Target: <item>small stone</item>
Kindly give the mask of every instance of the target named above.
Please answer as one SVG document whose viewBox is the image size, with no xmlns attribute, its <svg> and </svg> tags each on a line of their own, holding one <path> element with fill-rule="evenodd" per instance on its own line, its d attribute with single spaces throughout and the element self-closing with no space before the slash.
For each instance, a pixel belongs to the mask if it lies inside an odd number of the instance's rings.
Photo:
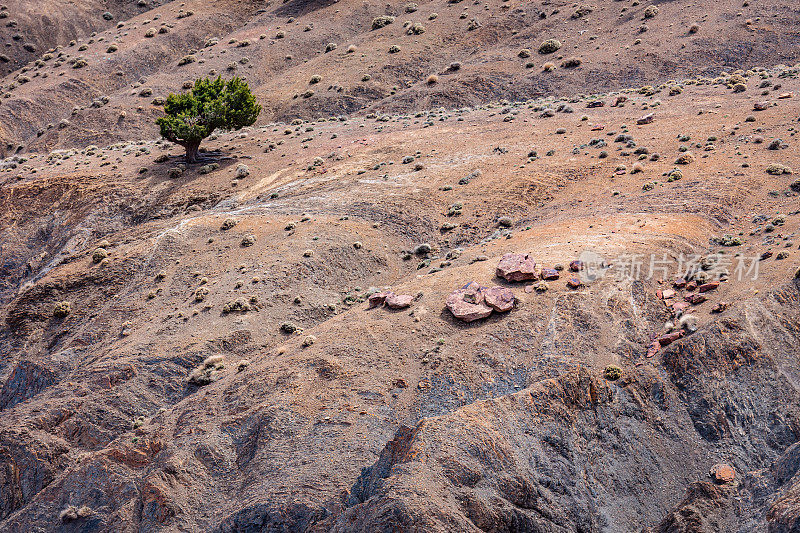
<svg viewBox="0 0 800 533">
<path fill-rule="evenodd" d="M 729 306 L 730 305 L 726 302 L 722 301 L 718 303 L 711 309 L 711 313 L 715 313 L 716 314 L 724 312 Z"/>
<path fill-rule="evenodd" d="M 705 295 L 697 293 L 693 293 L 685 296 L 684 299 L 688 302 L 694 305 L 697 305 L 706 301 L 708 299 Z"/>
<path fill-rule="evenodd" d="M 705 283 L 699 286 L 698 289 L 701 293 L 716 289 L 719 286 L 720 282 L 718 281 L 713 281 L 711 282 Z"/>
<path fill-rule="evenodd" d="M 556 269 L 548 268 L 543 268 L 541 272 L 541 276 L 543 280 L 547 280 L 550 281 L 559 279 L 559 273 Z"/>
<path fill-rule="evenodd" d="M 643 125 L 652 123 L 654 119 L 654 115 L 655 114 L 651 113 L 641 117 L 636 121 L 637 125 Z"/>
<path fill-rule="evenodd" d="M 687 283 L 685 279 L 683 278 L 676 278 L 674 282 L 673 281 L 673 286 L 677 289 L 681 289 L 685 287 Z"/>
<path fill-rule="evenodd" d="M 712 466 L 709 472 L 710 477 L 714 480 L 715 483 L 721 484 L 730 483 L 735 480 L 735 471 L 733 467 L 727 464 L 720 463 Z"/>
<path fill-rule="evenodd" d="M 581 271 L 584 267 L 584 265 L 583 261 L 579 260 L 574 260 L 569 263 L 569 270 L 573 272 L 577 272 Z"/>
<path fill-rule="evenodd" d="M 662 291 L 662 298 L 665 299 L 669 299 L 675 297 L 676 293 L 674 290 L 670 289 L 666 289 Z"/>
<path fill-rule="evenodd" d="M 574 278 L 570 278 L 567 282 L 567 286 L 572 289 L 577 289 L 581 287 L 583 285 L 580 279 L 576 278 L 572 277 Z"/>
</svg>

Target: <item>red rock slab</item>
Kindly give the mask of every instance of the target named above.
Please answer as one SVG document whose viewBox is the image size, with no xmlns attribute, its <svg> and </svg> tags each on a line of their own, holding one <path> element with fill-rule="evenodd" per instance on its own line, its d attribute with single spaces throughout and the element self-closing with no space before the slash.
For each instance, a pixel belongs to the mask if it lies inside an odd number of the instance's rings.
<svg viewBox="0 0 800 533">
<path fill-rule="evenodd" d="M 580 279 L 576 278 L 572 277 L 574 278 L 570 278 L 567 282 L 567 286 L 572 289 L 576 289 L 582 286 L 583 285 Z"/>
<path fill-rule="evenodd" d="M 707 298 L 705 295 L 697 293 L 693 293 L 685 296 L 684 299 L 688 302 L 694 305 L 697 305 L 707 300 Z"/>
<path fill-rule="evenodd" d="M 541 276 L 543 280 L 555 280 L 559 279 L 559 273 L 557 270 L 550 268 L 543 268 L 541 272 Z"/>
<path fill-rule="evenodd" d="M 584 265 L 583 261 L 579 260 L 574 260 L 570 262 L 569 266 L 569 270 L 573 272 L 578 272 L 584 268 Z"/>
<path fill-rule="evenodd" d="M 538 279 L 535 269 L 536 265 L 535 261 L 527 254 L 517 253 L 508 253 L 502 257 L 496 268 L 496 275 L 508 281 L 519 281 L 534 280 Z"/>
<path fill-rule="evenodd" d="M 513 308 L 515 301 L 515 296 L 511 290 L 503 287 L 495 286 L 483 291 L 484 299 L 486 305 L 499 312 L 505 312 L 509 311 Z"/>
<path fill-rule="evenodd" d="M 473 281 L 465 286 L 452 292 L 447 298 L 446 305 L 454 317 L 466 322 L 470 322 L 488 317 L 492 313 L 493 309 L 484 303 L 483 287 Z"/>
<path fill-rule="evenodd" d="M 392 309 L 401 309 L 409 307 L 413 301 L 413 297 L 409 295 L 400 295 L 392 293 L 388 294 L 385 300 L 387 306 Z"/>
<path fill-rule="evenodd" d="M 685 287 L 687 283 L 685 279 L 683 278 L 676 278 L 673 283 L 673 285 L 676 289 L 680 289 Z"/>
<path fill-rule="evenodd" d="M 720 282 L 718 281 L 714 281 L 712 282 L 704 283 L 698 287 L 699 292 L 701 292 L 701 293 L 716 289 L 719 286 Z"/>
<path fill-rule="evenodd" d="M 680 330 L 664 335 L 660 336 L 658 339 L 658 343 L 662 346 L 666 346 L 679 339 L 684 336 L 684 330 Z"/>
<path fill-rule="evenodd" d="M 692 291 L 696 289 L 697 287 L 697 282 L 693 280 L 691 281 L 687 282 L 684 288 L 688 291 Z"/>
<path fill-rule="evenodd" d="M 709 472 L 709 474 L 714 481 L 719 484 L 732 483 L 735 479 L 735 471 L 733 467 L 727 464 L 721 463 L 712 466 Z"/>
<path fill-rule="evenodd" d="M 662 298 L 666 300 L 670 299 L 675 297 L 676 293 L 674 290 L 670 289 L 664 289 L 662 292 Z"/>
</svg>

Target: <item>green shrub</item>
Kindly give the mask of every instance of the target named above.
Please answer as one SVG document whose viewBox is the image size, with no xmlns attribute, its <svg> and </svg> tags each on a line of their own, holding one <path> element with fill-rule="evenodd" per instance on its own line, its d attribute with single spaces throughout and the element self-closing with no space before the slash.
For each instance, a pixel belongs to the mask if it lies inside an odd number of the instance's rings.
<svg viewBox="0 0 800 533">
<path fill-rule="evenodd" d="M 196 162 L 201 141 L 210 135 L 215 129 L 228 130 L 238 130 L 255 122 L 261 110 L 247 83 L 237 77 L 226 81 L 217 76 L 216 80 L 205 78 L 197 80 L 190 93 L 171 94 L 167 97 L 164 107 L 166 116 L 157 119 L 156 123 L 160 128 L 161 135 L 169 141 L 185 147 L 187 163 Z"/>
</svg>

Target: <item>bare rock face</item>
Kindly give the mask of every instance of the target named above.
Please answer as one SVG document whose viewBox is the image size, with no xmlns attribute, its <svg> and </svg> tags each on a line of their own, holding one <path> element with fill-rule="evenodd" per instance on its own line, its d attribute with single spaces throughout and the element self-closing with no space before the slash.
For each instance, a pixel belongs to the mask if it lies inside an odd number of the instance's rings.
<svg viewBox="0 0 800 533">
<path fill-rule="evenodd" d="M 486 304 L 496 311 L 501 312 L 505 312 L 509 311 L 513 308 L 515 301 L 515 296 L 511 290 L 503 287 L 496 286 L 485 290 L 484 293 L 484 300 Z"/>
<path fill-rule="evenodd" d="M 492 312 L 492 308 L 485 304 L 484 295 L 485 288 L 474 282 L 471 282 L 460 289 L 455 290 L 447 299 L 446 304 L 448 308 L 455 317 L 466 322 L 470 322 L 488 317 Z"/>
<path fill-rule="evenodd" d="M 534 280 L 538 279 L 535 269 L 536 265 L 535 261 L 527 254 L 515 253 L 508 253 L 503 256 L 497 266 L 496 271 L 496 275 L 501 278 L 514 282 L 519 281 Z"/>
</svg>

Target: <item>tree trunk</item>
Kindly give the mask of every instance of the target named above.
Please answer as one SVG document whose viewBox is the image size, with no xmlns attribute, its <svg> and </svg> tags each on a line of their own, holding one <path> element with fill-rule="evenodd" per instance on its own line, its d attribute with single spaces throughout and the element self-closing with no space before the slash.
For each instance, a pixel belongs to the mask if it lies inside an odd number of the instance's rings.
<svg viewBox="0 0 800 533">
<path fill-rule="evenodd" d="M 200 142 L 198 141 L 196 142 L 188 142 L 185 144 L 186 156 L 186 164 L 192 164 L 196 162 L 198 157 L 198 153 Z"/>
</svg>

